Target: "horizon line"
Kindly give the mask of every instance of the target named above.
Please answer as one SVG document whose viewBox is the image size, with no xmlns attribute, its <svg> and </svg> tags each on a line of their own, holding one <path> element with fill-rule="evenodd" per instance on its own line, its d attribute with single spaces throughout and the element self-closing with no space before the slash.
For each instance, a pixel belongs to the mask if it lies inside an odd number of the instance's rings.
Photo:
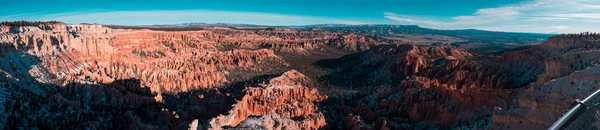
<svg viewBox="0 0 600 130">
<path fill-rule="evenodd" d="M 558 34 L 570 34 L 568 33 L 551 33 L 531 32 L 509 31 L 502 31 L 488 30 L 471 28 L 455 29 L 441 29 L 425 27 L 415 24 L 397 24 L 375 23 L 351 24 L 345 24 L 341 23 L 337 24 L 315 24 L 293 25 L 265 25 L 255 24 L 237 23 L 215 22 L 214 23 L 208 22 L 188 22 L 173 24 L 142 24 L 138 25 L 130 24 L 114 24 L 92 23 L 83 22 L 81 23 L 69 23 L 60 21 L 48 20 L 44 21 L 44 20 L 15 20 L 11 21 L 0 21 L 1 22 L 18 22 L 22 21 L 29 22 L 58 22 L 69 25 L 79 25 L 88 24 L 112 26 L 116 26 L 139 27 L 162 26 L 170 26 L 188 24 L 208 24 L 209 26 L 204 27 L 244 27 L 242 26 L 210 26 L 213 25 L 220 24 L 243 25 L 261 27 L 295 27 L 308 28 L 312 26 L 314 27 L 323 26 L 333 25 L 354 26 L 365 26 L 372 25 L 377 26 L 377 25 L 400 26 L 416 26 L 420 28 L 430 29 L 435 30 L 446 30 L 450 31 L 457 30 L 474 30 L 492 32 L 518 33 L 542 34 L 551 34 L 549 35 Z"/>
</svg>

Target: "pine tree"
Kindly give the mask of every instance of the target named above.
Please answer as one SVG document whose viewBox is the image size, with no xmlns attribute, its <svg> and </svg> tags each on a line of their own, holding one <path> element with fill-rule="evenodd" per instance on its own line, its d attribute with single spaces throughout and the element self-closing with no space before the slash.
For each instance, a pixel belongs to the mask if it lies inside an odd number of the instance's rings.
<svg viewBox="0 0 600 130">
<path fill-rule="evenodd" d="M 7 26 L 38 26 L 44 24 L 58 24 L 63 22 L 55 21 L 2 21 L 4 22 L 0 22 L 0 25 Z"/>
</svg>

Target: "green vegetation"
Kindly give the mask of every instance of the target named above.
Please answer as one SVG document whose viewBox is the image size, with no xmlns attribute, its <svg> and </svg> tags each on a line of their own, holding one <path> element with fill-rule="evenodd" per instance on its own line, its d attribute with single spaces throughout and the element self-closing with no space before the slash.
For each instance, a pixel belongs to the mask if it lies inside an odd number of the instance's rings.
<svg viewBox="0 0 600 130">
<path fill-rule="evenodd" d="M 141 49 L 134 49 L 132 53 L 133 54 L 137 55 L 143 58 L 147 58 L 150 57 L 154 58 L 158 58 L 166 56 L 167 55 L 163 52 L 158 50 L 153 50 L 145 51 Z"/>
<path fill-rule="evenodd" d="M 562 34 L 559 36 L 565 37 L 574 38 L 589 39 L 587 40 L 596 39 L 600 39 L 600 33 L 590 32 L 580 32 L 582 33 L 566 34 Z"/>
<path fill-rule="evenodd" d="M 54 21 L 2 21 L 4 22 L 0 22 L 0 25 L 9 26 L 37 26 L 43 24 L 57 24 L 62 23 L 64 22 Z"/>
</svg>

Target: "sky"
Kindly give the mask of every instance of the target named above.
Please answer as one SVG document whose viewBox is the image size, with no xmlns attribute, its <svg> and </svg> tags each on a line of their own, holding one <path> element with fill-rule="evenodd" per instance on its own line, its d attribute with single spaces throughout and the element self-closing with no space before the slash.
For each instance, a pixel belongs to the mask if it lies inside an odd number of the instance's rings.
<svg viewBox="0 0 600 130">
<path fill-rule="evenodd" d="M 440 29 L 478 29 L 496 31 L 554 33 L 572 33 L 588 31 L 595 32 L 600 32 L 600 0 L 101 0 L 80 0 L 76 1 L 60 0 L 0 0 L 0 21 L 29 20 L 43 21 L 54 20 L 69 23 L 90 23 L 128 25 L 140 25 L 173 24 L 197 22 L 210 23 L 233 23 L 267 25 L 302 25 L 325 24 L 383 24 L 416 25 L 429 28 Z"/>
</svg>

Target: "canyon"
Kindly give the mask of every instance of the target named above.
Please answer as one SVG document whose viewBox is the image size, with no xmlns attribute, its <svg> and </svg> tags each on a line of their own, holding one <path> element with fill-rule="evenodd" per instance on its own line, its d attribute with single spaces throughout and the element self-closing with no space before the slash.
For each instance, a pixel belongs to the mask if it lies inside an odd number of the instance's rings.
<svg viewBox="0 0 600 130">
<path fill-rule="evenodd" d="M 508 129 L 521 128 L 544 129 L 552 124 L 577 99 L 582 99 L 597 89 L 600 48 L 600 36 L 595 34 L 580 34 L 558 35 L 539 41 L 538 35 L 530 34 L 532 38 L 518 41 L 524 43 L 541 42 L 522 49 L 512 50 L 513 46 L 485 53 L 478 50 L 503 45 L 522 34 L 510 34 L 486 33 L 499 38 L 469 37 L 470 31 L 425 30 L 411 26 L 324 26 L 304 28 L 284 28 L 244 29 L 229 27 L 209 26 L 196 29 L 142 28 L 106 26 L 95 24 L 77 24 L 47 23 L 34 26 L 0 26 L 0 104 L 4 104 L 0 109 L 0 129 L 80 129 L 87 128 L 110 129 L 352 129 L 479 129 Z M 471 45 L 484 46 L 474 50 Z M 422 33 L 436 34 L 426 36 Z"/>
</svg>

